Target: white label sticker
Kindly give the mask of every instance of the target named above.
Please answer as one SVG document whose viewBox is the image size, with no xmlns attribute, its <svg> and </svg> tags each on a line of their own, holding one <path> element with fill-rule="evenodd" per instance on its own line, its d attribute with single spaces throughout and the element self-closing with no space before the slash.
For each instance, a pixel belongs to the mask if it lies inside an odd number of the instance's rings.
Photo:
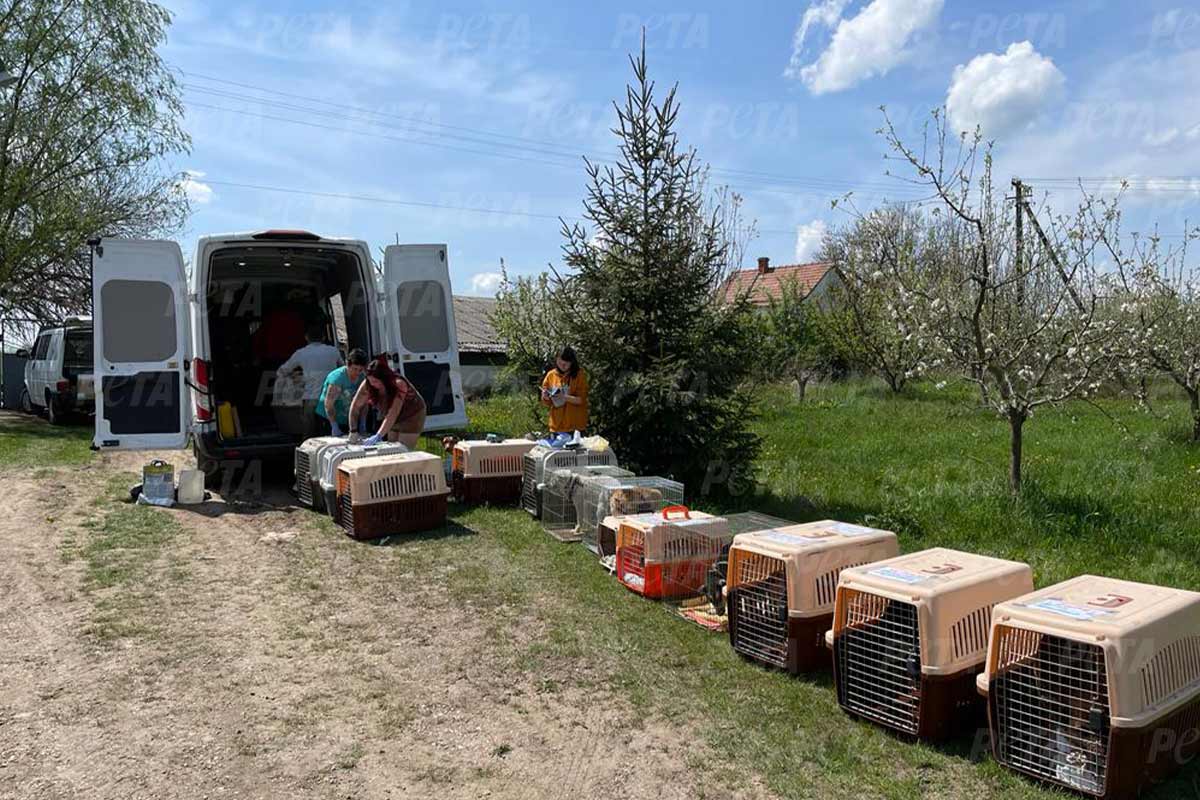
<svg viewBox="0 0 1200 800">
<path fill-rule="evenodd" d="M 874 529 L 863 526 L 847 523 L 838 522 L 830 526 L 830 530 L 842 536 L 849 537 L 853 537 L 874 535 L 880 532 Z"/>
<path fill-rule="evenodd" d="M 765 531 L 754 532 L 753 536 L 775 542 L 797 546 L 811 546 L 821 541 L 823 537 L 815 537 L 783 532 L 776 529 L 770 529 Z"/>
<path fill-rule="evenodd" d="M 923 582 L 927 580 L 927 576 L 901 569 L 888 567 L 882 567 L 870 571 L 869 574 L 908 584 L 914 584 Z"/>
<path fill-rule="evenodd" d="M 1094 608 L 1087 608 L 1076 606 L 1054 598 L 1049 598 L 1025 606 L 1031 609 L 1045 611 L 1078 620 L 1089 621 L 1097 618 L 1111 615 L 1113 612 L 1104 609 Z"/>
</svg>

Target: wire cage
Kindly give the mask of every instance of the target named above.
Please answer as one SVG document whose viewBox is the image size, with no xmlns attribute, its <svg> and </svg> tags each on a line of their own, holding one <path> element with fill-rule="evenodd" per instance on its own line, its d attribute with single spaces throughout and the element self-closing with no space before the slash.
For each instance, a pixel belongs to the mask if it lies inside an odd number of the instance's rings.
<svg viewBox="0 0 1200 800">
<path fill-rule="evenodd" d="M 1032 570 L 1026 564 L 938 548 L 843 570 L 837 585 L 833 627 L 825 638 L 833 650 L 834 677 L 840 706 L 848 713 L 921 740 L 937 741 L 978 729 L 985 709 L 974 682 L 985 666 L 988 633 L 993 605 L 1032 591 Z"/>
<path fill-rule="evenodd" d="M 599 556 L 615 553 L 615 531 L 602 537 L 602 524 L 608 516 L 626 516 L 660 512 L 664 507 L 683 504 L 684 500 L 684 487 L 682 483 L 661 477 L 599 477 L 580 480 L 573 494 L 571 515 L 577 520 L 578 538 L 587 549 Z M 612 529 L 605 529 L 606 534 Z"/>
<path fill-rule="evenodd" d="M 338 521 L 350 537 L 357 539 L 373 539 L 388 535 L 423 531 L 443 526 L 446 518 L 449 489 L 445 482 L 441 458 L 421 451 L 346 460 L 339 465 L 337 476 L 337 493 Z"/>
<path fill-rule="evenodd" d="M 986 696 L 993 752 L 999 763 L 1022 774 L 1101 798 L 1133 797 L 1200 753 L 1200 593 L 1092 576 L 1082 576 L 995 606 L 986 672 L 978 678 L 979 691 Z"/>
<path fill-rule="evenodd" d="M 726 594 L 725 589 L 727 581 L 728 547 L 708 571 L 705 583 L 705 596 L 711 606 L 711 612 L 720 618 L 726 616 Z M 758 531 L 782 528 L 798 524 L 797 522 L 757 512 L 739 512 L 725 515 L 732 536 Z"/>
<path fill-rule="evenodd" d="M 591 450 L 583 448 L 569 448 L 555 449 L 542 445 L 535 445 L 523 458 L 521 503 L 523 508 L 536 518 L 540 519 L 542 512 L 542 495 L 546 476 L 556 469 L 575 467 L 597 467 L 601 466 L 618 467 L 619 463 L 612 448 L 601 450 Z"/>
<path fill-rule="evenodd" d="M 844 569 L 898 556 L 898 539 L 893 532 L 828 520 L 736 535 L 728 556 L 728 628 L 732 649 L 749 659 L 796 674 L 831 667 L 829 652 L 823 638 L 832 625 L 837 582 Z"/>
<path fill-rule="evenodd" d="M 343 438 L 337 443 L 323 448 L 320 452 L 318 458 L 317 484 L 313 507 L 317 510 L 325 510 L 336 522 L 340 513 L 337 501 L 337 476 L 340 465 L 348 460 L 384 455 L 392 455 L 410 452 L 406 446 L 398 442 L 382 442 L 376 445 L 368 446 L 350 443 Z"/>
<path fill-rule="evenodd" d="M 319 477 L 316 471 L 320 453 L 329 446 L 346 443 L 342 437 L 314 437 L 306 440 L 296 447 L 294 454 L 294 472 L 295 482 L 293 488 L 300 504 L 312 508 L 316 507 L 316 498 L 318 494 Z"/>
<path fill-rule="evenodd" d="M 619 517 L 616 550 L 616 572 L 618 580 L 631 590 L 648 598 L 678 600 L 697 597 L 703 594 L 706 574 L 731 539 L 727 522 L 724 518 L 690 510 L 684 506 L 668 506 L 658 513 Z"/>
<path fill-rule="evenodd" d="M 616 466 L 575 466 L 551 470 L 546 475 L 542 492 L 542 511 L 541 518 L 543 527 L 553 538 L 563 542 L 578 542 L 581 537 L 577 512 L 576 497 L 588 486 L 600 481 L 628 481 L 634 477 L 631 471 Z"/>
<path fill-rule="evenodd" d="M 508 439 L 500 442 L 491 442 L 484 440 L 460 441 L 453 447 L 451 474 L 452 495 L 458 500 L 468 503 L 506 503 L 518 501 L 521 495 L 523 475 L 523 456 L 533 448 L 535 443 L 526 439 Z"/>
</svg>

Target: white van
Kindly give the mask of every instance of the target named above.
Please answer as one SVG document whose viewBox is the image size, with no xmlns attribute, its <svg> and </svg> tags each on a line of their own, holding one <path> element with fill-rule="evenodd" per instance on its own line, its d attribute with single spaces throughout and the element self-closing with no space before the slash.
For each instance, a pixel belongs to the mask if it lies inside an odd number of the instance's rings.
<svg viewBox="0 0 1200 800">
<path fill-rule="evenodd" d="M 95 252 L 93 273 L 96 397 L 95 449 L 182 449 L 191 437 L 199 466 L 211 475 L 229 462 L 290 458 L 300 438 L 282 426 L 273 406 L 275 369 L 303 342 L 304 329 L 315 321 L 325 325 L 328 337 L 343 349 L 362 348 L 370 357 L 386 353 L 392 363 L 421 393 L 427 405 L 426 431 L 462 427 L 466 424 L 446 245 L 388 245 L 380 270 L 364 241 L 323 237 L 305 231 L 271 230 L 261 232 L 211 236 L 200 238 L 189 276 L 178 244 L 168 241 L 103 240 Z"/>
<path fill-rule="evenodd" d="M 21 399 L 22 409 L 28 413 L 46 413 L 51 424 L 62 424 L 72 412 L 91 412 L 94 403 L 93 386 L 93 327 L 91 317 L 69 317 L 62 325 L 40 330 L 30 351 L 24 370 L 24 386 Z"/>
</svg>

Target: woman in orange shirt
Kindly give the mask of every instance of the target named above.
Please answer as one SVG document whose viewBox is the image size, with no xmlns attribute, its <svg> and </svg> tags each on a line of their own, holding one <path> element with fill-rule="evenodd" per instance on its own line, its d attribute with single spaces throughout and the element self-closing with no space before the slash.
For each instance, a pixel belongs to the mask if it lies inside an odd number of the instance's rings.
<svg viewBox="0 0 1200 800">
<path fill-rule="evenodd" d="M 549 408 L 549 428 L 552 433 L 572 433 L 576 431 L 585 432 L 588 424 L 588 380 L 585 372 L 580 367 L 573 347 L 564 346 L 556 358 L 556 366 L 547 373 L 541 384 L 541 402 Z"/>
</svg>

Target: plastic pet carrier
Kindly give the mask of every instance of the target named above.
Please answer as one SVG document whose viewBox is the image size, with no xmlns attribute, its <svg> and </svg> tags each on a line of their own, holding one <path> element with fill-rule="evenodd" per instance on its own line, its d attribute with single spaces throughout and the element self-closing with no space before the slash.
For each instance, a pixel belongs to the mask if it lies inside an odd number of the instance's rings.
<svg viewBox="0 0 1200 800">
<path fill-rule="evenodd" d="M 590 450 L 583 448 L 569 448 L 555 449 L 541 445 L 536 445 L 523 456 L 521 501 L 523 508 L 536 518 L 540 519 L 542 511 L 542 494 L 546 476 L 556 469 L 572 467 L 597 467 L 602 466 L 619 467 L 617 457 L 611 448 L 600 450 Z"/>
<path fill-rule="evenodd" d="M 383 442 L 369 447 L 361 444 L 352 444 L 344 439 L 322 449 L 319 454 L 318 461 L 316 495 L 314 499 L 314 509 L 324 510 L 336 521 L 340 512 L 337 503 L 337 477 L 339 465 L 348 460 L 383 455 L 391 455 L 409 452 L 406 446 L 398 442 Z"/>
<path fill-rule="evenodd" d="M 317 471 L 320 453 L 327 447 L 345 443 L 345 439 L 337 437 L 316 437 L 305 440 L 294 451 L 294 473 L 295 479 L 294 490 L 300 503 L 311 508 L 316 507 L 316 498 L 319 493 L 319 476 Z"/>
<path fill-rule="evenodd" d="M 660 512 L 664 507 L 683 504 L 684 498 L 684 487 L 682 483 L 659 477 L 609 477 L 596 477 L 579 480 L 572 498 L 572 515 L 577 521 L 579 539 L 586 548 L 600 556 L 615 553 L 615 539 L 601 543 L 601 530 L 604 520 L 610 516 L 624 516 Z"/>
<path fill-rule="evenodd" d="M 449 489 L 445 484 L 442 458 L 423 452 L 408 452 L 399 454 L 350 459 L 339 466 L 337 480 L 337 502 L 340 524 L 353 539 L 373 539 L 388 535 L 417 532 L 442 527 L 446 518 Z"/>
<path fill-rule="evenodd" d="M 1092 576 L 1083 576 L 998 605 L 993 614 L 987 672 L 978 679 L 980 692 L 988 698 L 989 721 L 995 759 L 1004 766 L 1041 780 L 1102 798 L 1134 797 L 1153 781 L 1162 779 L 1200 754 L 1200 593 Z"/>
<path fill-rule="evenodd" d="M 692 512 L 684 506 L 669 506 L 658 513 L 617 518 L 616 571 L 618 580 L 628 588 L 648 598 L 661 599 L 683 599 L 702 595 L 708 570 L 719 557 L 731 539 L 727 520 L 701 512 Z"/>
<path fill-rule="evenodd" d="M 830 667 L 830 654 L 824 643 L 825 633 L 831 628 L 838 581 L 842 570 L 895 557 L 900 553 L 895 533 L 841 522 L 825 521 L 736 535 L 728 556 L 728 629 L 733 649 L 747 658 L 797 674 Z"/>
<path fill-rule="evenodd" d="M 518 501 L 521 497 L 523 470 L 523 458 L 534 446 L 534 442 L 526 439 L 508 439 L 500 442 L 491 442 L 484 440 L 460 441 L 453 447 L 451 480 L 454 497 L 462 502 L 473 503 L 506 503 Z"/>
<path fill-rule="evenodd" d="M 581 538 L 576 498 L 590 486 L 598 482 L 608 481 L 619 482 L 633 479 L 633 472 L 613 466 L 575 466 L 547 471 L 543 486 L 541 503 L 542 509 L 541 518 L 543 527 L 553 538 L 563 542 L 578 542 Z"/>
<path fill-rule="evenodd" d="M 838 585 L 833 627 L 826 638 L 833 650 L 834 674 L 839 704 L 850 714 L 920 739 L 935 741 L 977 729 L 983 720 L 983 704 L 974 683 L 984 668 L 993 605 L 1032 591 L 1032 572 L 1026 564 L 944 549 L 932 549 L 842 571 Z"/>
</svg>

